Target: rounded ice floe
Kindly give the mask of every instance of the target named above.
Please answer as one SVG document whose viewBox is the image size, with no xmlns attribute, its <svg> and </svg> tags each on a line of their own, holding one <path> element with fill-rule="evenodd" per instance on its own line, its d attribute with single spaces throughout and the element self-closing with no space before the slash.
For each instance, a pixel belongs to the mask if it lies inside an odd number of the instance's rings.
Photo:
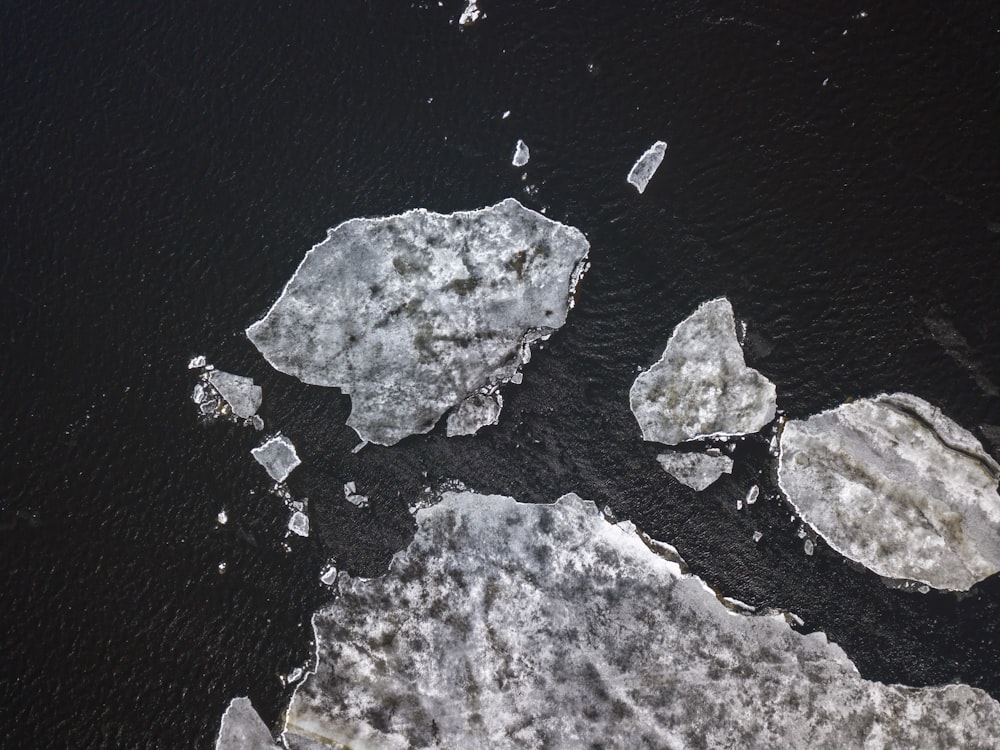
<svg viewBox="0 0 1000 750">
<path fill-rule="evenodd" d="M 962 685 L 916 689 L 863 680 L 841 649 L 820 633 L 800 635 L 782 618 L 749 614 L 733 600 L 728 607 L 704 583 L 653 551 L 660 546 L 641 537 L 630 523 L 611 524 L 591 504 L 569 494 L 553 505 L 521 504 L 507 497 L 447 492 L 439 504 L 418 511 L 416 536 L 380 579 L 363 580 L 340 574 L 335 583 L 339 595 L 312 618 L 317 652 L 314 669 L 297 688 L 285 716 L 283 739 L 290 750 L 350 747 L 408 748 L 413 747 L 468 748 L 695 747 L 896 748 L 989 747 L 1000 734 L 1000 705 L 981 690 Z"/>
<path fill-rule="evenodd" d="M 530 158 L 530 152 L 528 146 L 523 142 L 525 141 L 519 139 L 516 144 L 512 159 L 512 166 L 519 167 L 526 165 Z"/>
<path fill-rule="evenodd" d="M 627 181 L 635 187 L 640 194 L 644 192 L 650 180 L 663 161 L 667 147 L 667 143 L 663 141 L 657 141 L 649 147 L 631 168 L 627 176 Z"/>
<path fill-rule="evenodd" d="M 663 469 L 684 484 L 698 491 L 704 490 L 718 479 L 724 473 L 731 473 L 733 465 L 732 459 L 727 456 L 715 456 L 696 453 L 665 453 L 656 457 Z"/>
<path fill-rule="evenodd" d="M 630 391 L 631 409 L 640 426 L 644 440 L 671 445 L 694 439 L 755 433 L 774 418 L 776 409 L 776 393 L 774 385 L 756 370 L 746 366 L 742 349 L 736 337 L 733 309 L 727 298 L 717 298 L 699 306 L 695 312 L 676 327 L 660 360 L 636 378 Z"/>
<path fill-rule="evenodd" d="M 916 581 L 938 589 L 964 590 L 1000 570 L 1000 496 L 997 491 L 1000 468 L 975 437 L 923 399 L 903 392 L 855 401 L 805 419 L 786 422 L 780 439 L 779 484 L 800 517 L 836 550 L 886 578 Z"/>
<path fill-rule="evenodd" d="M 223 715 L 219 732 L 215 745 L 215 750 L 278 750 L 278 746 L 274 741 L 269 729 L 254 709 L 249 699 L 244 696 L 233 699 Z"/>
<path fill-rule="evenodd" d="M 444 215 L 419 209 L 386 218 L 349 220 L 330 231 L 327 239 L 310 250 L 268 314 L 247 329 L 247 336 L 275 368 L 311 384 L 339 387 L 353 399 L 349 423 L 364 440 L 388 446 L 411 434 L 428 432 L 449 408 L 509 380 L 528 355 L 525 342 L 564 323 L 575 284 L 583 270 L 589 244 L 583 234 L 508 199 L 489 208 Z"/>
</svg>

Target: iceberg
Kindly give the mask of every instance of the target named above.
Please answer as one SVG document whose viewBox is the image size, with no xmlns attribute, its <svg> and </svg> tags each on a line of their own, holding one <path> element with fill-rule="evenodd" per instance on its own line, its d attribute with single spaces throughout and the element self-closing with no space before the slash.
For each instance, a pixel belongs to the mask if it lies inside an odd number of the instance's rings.
<svg viewBox="0 0 1000 750">
<path fill-rule="evenodd" d="M 697 453 L 665 453 L 656 457 L 663 469 L 684 484 L 697 491 L 702 491 L 712 484 L 724 473 L 731 473 L 733 465 L 732 459 L 727 456 L 714 456 Z"/>
<path fill-rule="evenodd" d="M 269 729 L 254 709 L 249 699 L 245 697 L 233 698 L 223 715 L 220 730 L 215 745 L 215 750 L 279 750 L 278 745 L 274 742 Z"/>
<path fill-rule="evenodd" d="M 590 503 L 568 494 L 552 505 L 522 504 L 510 498 L 448 491 L 437 505 L 417 510 L 417 531 L 409 547 L 395 556 L 387 574 L 369 581 L 340 574 L 334 599 L 313 617 L 317 661 L 294 693 L 285 715 L 282 738 L 289 750 L 319 750 L 344 747 L 574 748 L 612 745 L 618 747 L 898 747 L 903 748 L 990 747 L 1000 735 L 1000 704 L 981 690 L 958 684 L 918 689 L 864 680 L 842 650 L 821 633 L 799 634 L 781 617 L 754 614 L 734 601 L 728 605 L 700 580 L 659 554 L 660 545 L 646 541 L 630 523 L 612 524 Z"/>
<path fill-rule="evenodd" d="M 512 166 L 519 167 L 526 165 L 530 158 L 530 152 L 523 140 L 518 140 L 515 147 L 512 160 Z"/>
<path fill-rule="evenodd" d="M 644 192 L 650 180 L 663 161 L 667 147 L 667 143 L 663 141 L 657 141 L 648 148 L 632 167 L 627 176 L 627 181 L 635 187 L 640 194 Z"/>
<path fill-rule="evenodd" d="M 630 405 L 645 440 L 671 445 L 700 438 L 733 436 L 758 432 L 776 416 L 776 387 L 758 371 L 746 366 L 742 349 L 736 335 L 733 310 L 729 300 L 723 297 L 706 302 L 675 328 L 659 361 L 636 378 L 630 390 Z"/>
<path fill-rule="evenodd" d="M 787 421 L 781 434 L 778 476 L 780 487 L 802 520 L 837 551 L 888 579 L 913 581 L 938 589 L 963 591 L 1000 570 L 1000 496 L 997 491 L 1000 467 L 974 436 L 926 401 L 911 394 L 895 393 L 854 401 L 805 419 Z"/>
<path fill-rule="evenodd" d="M 352 397 L 352 411 L 348 422 L 364 441 L 390 446 L 409 435 L 429 432 L 444 413 L 477 392 L 489 391 L 510 380 L 531 354 L 526 343 L 563 326 L 577 281 L 585 270 L 589 244 L 582 233 L 507 199 L 491 207 L 444 215 L 419 209 L 386 218 L 350 220 L 329 231 L 327 239 L 310 250 L 268 314 L 247 329 L 248 337 L 272 366 L 309 384 L 338 387 Z"/>
<path fill-rule="evenodd" d="M 266 440 L 260 445 L 251 451 L 254 458 L 267 472 L 275 482 L 284 483 L 291 471 L 301 464 L 293 443 L 286 437 L 279 433 Z"/>
</svg>

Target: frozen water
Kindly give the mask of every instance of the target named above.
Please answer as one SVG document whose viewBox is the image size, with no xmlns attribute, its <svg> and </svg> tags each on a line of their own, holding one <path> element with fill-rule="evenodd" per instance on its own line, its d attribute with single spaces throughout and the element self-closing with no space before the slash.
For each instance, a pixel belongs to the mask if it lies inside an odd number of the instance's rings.
<svg viewBox="0 0 1000 750">
<path fill-rule="evenodd" d="M 627 181 L 635 187 L 640 194 L 644 192 L 650 180 L 663 161 L 667 147 L 667 143 L 663 141 L 657 141 L 648 148 L 632 167 L 627 176 Z"/>
<path fill-rule="evenodd" d="M 636 378 L 630 392 L 631 409 L 640 426 L 644 440 L 671 445 L 702 437 L 736 435 L 757 432 L 775 417 L 776 393 L 774 385 L 757 371 L 746 366 L 742 349 L 737 341 L 732 306 L 726 298 L 717 298 L 699 306 L 695 312 L 676 327 L 660 360 Z"/>
<path fill-rule="evenodd" d="M 754 484 L 748 491 L 746 498 L 746 502 L 747 506 L 755 504 L 759 496 L 760 491 L 758 486 Z"/>
<path fill-rule="evenodd" d="M 189 361 L 188 365 L 188 369 L 199 369 L 205 367 L 207 363 L 206 357 L 203 355 L 199 355 L 194 357 Z"/>
<path fill-rule="evenodd" d="M 780 438 L 779 485 L 802 519 L 836 550 L 885 577 L 920 582 L 937 589 L 964 590 L 1000 570 L 1000 496 L 997 491 L 1000 468 L 975 437 L 924 400 L 910 394 L 900 393 L 855 401 L 811 417 L 787 422 Z"/>
<path fill-rule="evenodd" d="M 297 454 L 293 443 L 287 438 L 279 433 L 265 440 L 262 444 L 251 451 L 253 456 L 276 482 L 284 482 L 288 476 L 301 462 Z"/>
<path fill-rule="evenodd" d="M 296 510 L 290 517 L 287 526 L 289 531 L 301 537 L 309 537 L 309 519 L 307 515 L 301 511 Z"/>
<path fill-rule="evenodd" d="M 446 423 L 446 435 L 449 437 L 475 434 L 481 427 L 497 424 L 503 405 L 503 399 L 501 393 L 493 391 L 484 393 L 477 392 L 465 399 L 448 417 Z M 517 377 L 512 377 L 511 382 L 515 381 Z"/>
<path fill-rule="evenodd" d="M 528 146 L 524 142 L 523 140 L 518 140 L 516 144 L 512 159 L 512 166 L 519 167 L 526 165 L 530 158 L 530 154 Z"/>
<path fill-rule="evenodd" d="M 278 750 L 278 746 L 274 742 L 269 729 L 254 709 L 249 699 L 245 697 L 233 698 L 222 717 L 220 731 L 215 744 L 215 750 Z"/>
<path fill-rule="evenodd" d="M 225 509 L 222 509 L 217 515 L 217 522 L 221 525 L 225 525 L 228 521 L 228 515 Z"/>
<path fill-rule="evenodd" d="M 233 414 L 243 419 L 250 419 L 258 410 L 262 401 L 262 389 L 254 383 L 251 378 L 232 374 L 218 370 L 208 372 L 208 381 L 231 407 Z"/>
<path fill-rule="evenodd" d="M 733 460 L 726 456 L 713 456 L 696 453 L 672 453 L 657 455 L 657 460 L 667 472 L 689 487 L 698 491 L 704 490 L 714 482 L 724 473 L 731 473 L 733 465 Z"/>
<path fill-rule="evenodd" d="M 447 492 L 439 504 L 417 511 L 417 533 L 408 548 L 395 556 L 387 575 L 364 581 L 341 574 L 336 583 L 339 595 L 313 618 L 317 652 L 315 670 L 297 687 L 286 714 L 283 738 L 291 750 L 349 747 L 574 748 L 598 746 L 662 748 L 708 747 L 885 748 L 990 747 L 1000 733 L 1000 705 L 980 690 L 961 685 L 916 689 L 863 680 L 845 654 L 821 633 L 797 634 L 783 618 L 736 613 L 705 585 L 653 551 L 630 524 L 611 524 L 592 505 L 570 494 L 553 505 L 520 504 L 509 498 Z"/>
<path fill-rule="evenodd" d="M 320 576 L 320 580 L 324 585 L 331 586 L 335 583 L 338 572 L 336 566 L 332 564 L 328 564 L 321 572 Z"/>
<path fill-rule="evenodd" d="M 344 494 L 347 501 L 360 508 L 364 508 L 368 506 L 369 502 L 369 498 L 357 492 L 355 482 L 349 480 L 344 486 Z"/>
<path fill-rule="evenodd" d="M 477 0 L 468 0 L 466 8 L 463 11 L 459 19 L 459 24 L 463 26 L 470 25 L 476 22 L 481 17 L 481 11 L 478 7 Z"/>
<path fill-rule="evenodd" d="M 445 215 L 419 209 L 386 218 L 349 220 L 329 232 L 327 240 L 311 249 L 266 317 L 246 329 L 248 337 L 275 368 L 312 384 L 339 387 L 353 399 L 349 423 L 364 440 L 388 446 L 411 434 L 429 432 L 444 413 L 474 393 L 506 383 L 526 359 L 525 341 L 562 326 L 590 245 L 583 234 L 508 199 L 489 208 Z"/>
</svg>

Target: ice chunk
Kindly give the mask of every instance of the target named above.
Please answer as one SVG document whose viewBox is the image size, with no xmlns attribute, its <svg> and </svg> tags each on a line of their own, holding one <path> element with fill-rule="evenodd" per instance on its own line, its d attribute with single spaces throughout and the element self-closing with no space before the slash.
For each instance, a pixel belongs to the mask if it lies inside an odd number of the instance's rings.
<svg viewBox="0 0 1000 750">
<path fill-rule="evenodd" d="M 657 141 L 648 148 L 632 167 L 627 176 L 627 181 L 635 187 L 640 194 L 644 192 L 650 180 L 663 161 L 667 147 L 667 143 L 663 141 Z"/>
<path fill-rule="evenodd" d="M 231 407 L 233 414 L 242 419 L 250 419 L 258 410 L 262 401 L 262 389 L 254 383 L 251 378 L 232 374 L 218 370 L 208 372 L 208 381 Z"/>
<path fill-rule="evenodd" d="M 468 0 L 466 8 L 463 11 L 459 19 L 459 25 L 466 26 L 475 23 L 481 17 L 481 11 L 478 6 L 477 0 Z"/>
<path fill-rule="evenodd" d="M 357 493 L 356 486 L 353 481 L 348 481 L 344 486 L 344 491 L 345 499 L 357 507 L 362 508 L 368 507 L 369 499 L 367 496 Z"/>
<path fill-rule="evenodd" d="M 194 357 L 189 361 L 188 365 L 188 369 L 199 369 L 205 367 L 207 363 L 206 357 L 203 355 L 199 355 Z"/>
<path fill-rule="evenodd" d="M 226 510 L 222 509 L 217 515 L 217 522 L 221 525 L 225 525 L 228 521 L 228 515 Z"/>
<path fill-rule="evenodd" d="M 763 537 L 762 533 L 758 531 L 754 531 L 753 535 L 752 536 L 754 543 L 758 543 Z"/>
<path fill-rule="evenodd" d="M 293 443 L 286 437 L 279 433 L 264 441 L 261 445 L 251 450 L 253 456 L 275 481 L 280 483 L 285 481 L 292 470 L 301 464 Z"/>
<path fill-rule="evenodd" d="M 610 524 L 594 505 L 571 494 L 550 505 L 520 504 L 510 498 L 446 492 L 439 503 L 416 513 L 417 531 L 409 547 L 395 556 L 386 575 L 367 581 L 340 574 L 335 598 L 312 618 L 317 653 L 314 669 L 296 689 L 285 717 L 283 739 L 291 750 L 350 747 L 533 748 L 638 747 L 821 748 L 866 747 L 921 748 L 993 746 L 1000 733 L 1000 705 L 982 690 L 955 684 L 919 690 L 864 680 L 842 650 L 819 633 L 800 635 L 781 618 L 733 612 L 699 579 L 683 574 L 648 545 L 630 524 Z"/>
<path fill-rule="evenodd" d="M 837 551 L 885 577 L 920 582 L 937 589 L 964 590 L 1000 570 L 1000 496 L 997 491 L 1000 468 L 975 437 L 924 400 L 910 394 L 898 393 L 858 400 L 802 420 L 789 420 L 782 431 L 778 478 L 780 486 L 800 517 Z"/>
<path fill-rule="evenodd" d="M 290 517 L 288 523 L 288 530 L 297 535 L 303 537 L 309 537 L 309 519 L 307 515 L 301 511 L 296 510 Z"/>
<path fill-rule="evenodd" d="M 332 586 L 336 580 L 338 571 L 335 565 L 331 563 L 324 568 L 320 575 L 320 581 L 327 586 Z"/>
<path fill-rule="evenodd" d="M 686 485 L 698 491 L 704 490 L 715 481 L 724 473 L 731 473 L 733 465 L 733 460 L 726 456 L 714 456 L 697 453 L 665 453 L 656 457 L 663 469 Z"/>
<path fill-rule="evenodd" d="M 812 539 L 806 538 L 803 543 L 804 551 L 807 556 L 812 556 L 814 553 L 815 545 Z"/>
<path fill-rule="evenodd" d="M 759 488 L 756 484 L 748 490 L 746 497 L 746 502 L 747 506 L 755 504 L 759 496 Z"/>
<path fill-rule="evenodd" d="M 521 167 L 527 164 L 530 158 L 530 154 L 528 146 L 524 142 L 523 140 L 518 140 L 516 144 L 512 159 L 512 165 L 516 167 Z"/>
<path fill-rule="evenodd" d="M 339 387 L 352 398 L 352 411 L 348 422 L 364 440 L 388 446 L 411 434 L 428 432 L 445 412 L 471 395 L 508 381 L 525 359 L 524 341 L 561 327 L 590 246 L 583 234 L 508 199 L 489 208 L 445 215 L 418 209 L 387 218 L 350 220 L 330 231 L 328 239 L 310 250 L 268 314 L 246 330 L 250 339 L 273 366 L 310 384 Z"/>
<path fill-rule="evenodd" d="M 506 119 L 510 117 L 511 111 L 510 110 L 506 110 L 502 115 L 502 119 Z"/>
<path fill-rule="evenodd" d="M 630 392 L 631 409 L 640 426 L 644 440 L 672 445 L 697 438 L 755 433 L 774 418 L 776 409 L 776 393 L 774 385 L 758 371 L 746 366 L 742 349 L 737 340 L 732 306 L 726 298 L 717 298 L 699 306 L 695 312 L 676 327 L 660 360 L 636 378 Z"/>
<path fill-rule="evenodd" d="M 497 392 L 491 393 L 474 393 L 463 401 L 448 417 L 446 424 L 446 435 L 449 437 L 475 434 L 481 427 L 496 424 L 503 406 L 503 399 L 501 394 Z M 512 376 L 511 383 L 516 380 Z"/>
<path fill-rule="evenodd" d="M 215 744 L 215 750 L 279 750 L 268 728 L 254 709 L 249 699 L 245 697 L 239 697 L 232 700 L 222 717 L 220 731 Z"/>
</svg>

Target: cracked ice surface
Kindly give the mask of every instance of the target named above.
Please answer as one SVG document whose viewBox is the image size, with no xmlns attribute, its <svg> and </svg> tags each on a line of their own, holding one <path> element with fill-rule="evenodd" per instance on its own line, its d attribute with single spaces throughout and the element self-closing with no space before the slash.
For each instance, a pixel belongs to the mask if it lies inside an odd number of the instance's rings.
<svg viewBox="0 0 1000 750">
<path fill-rule="evenodd" d="M 293 443 L 283 435 L 277 434 L 250 451 L 254 458 L 268 473 L 278 483 L 284 482 L 288 476 L 301 462 L 298 456 Z"/>
<path fill-rule="evenodd" d="M 599 745 L 625 748 L 742 747 L 885 748 L 990 747 L 1000 732 L 1000 705 L 982 691 L 962 685 L 917 689 L 865 681 L 840 649 L 819 633 L 800 635 L 782 619 L 733 613 L 705 585 L 653 551 L 629 524 L 612 525 L 589 503 L 569 494 L 553 505 L 520 504 L 509 498 L 451 491 L 437 505 L 417 511 L 417 533 L 408 548 L 395 556 L 388 574 L 368 581 L 341 575 L 335 582 L 340 596 L 314 616 L 317 666 L 296 689 L 286 714 L 284 739 L 291 750 L 343 747 L 579 748 Z"/>
<path fill-rule="evenodd" d="M 215 750 L 279 750 L 274 742 L 269 729 L 254 709 L 249 699 L 245 697 L 239 697 L 232 700 L 223 715 L 219 734 L 216 741 Z"/>
<path fill-rule="evenodd" d="M 563 324 L 590 245 L 582 234 L 508 199 L 488 208 L 444 215 L 419 209 L 386 218 L 349 220 L 330 231 L 327 240 L 311 248 L 268 315 L 248 328 L 247 335 L 273 367 L 311 384 L 339 387 L 353 399 L 349 423 L 363 440 L 390 446 L 408 435 L 429 432 L 445 412 L 478 391 L 509 381 L 529 355 L 522 343 L 540 331 L 552 331 Z"/>
<path fill-rule="evenodd" d="M 733 308 L 725 297 L 705 302 L 675 328 L 659 361 L 637 377 L 630 391 L 631 409 L 640 426 L 644 440 L 673 445 L 689 440 L 712 436 L 731 436 L 757 432 L 775 417 L 776 393 L 774 385 L 756 370 L 746 366 L 742 349 L 736 337 Z"/>
<path fill-rule="evenodd" d="M 627 181 L 635 187 L 640 194 L 644 192 L 650 180 L 663 161 L 667 147 L 667 143 L 663 141 L 657 141 L 649 147 L 635 163 L 627 175 Z"/>
<path fill-rule="evenodd" d="M 780 438 L 779 484 L 801 518 L 839 552 L 887 578 L 917 581 L 939 589 L 964 590 L 1000 570 L 1000 496 L 997 491 L 1000 468 L 975 437 L 924 400 L 904 392 L 851 402 L 803 420 L 788 421 Z"/>
<path fill-rule="evenodd" d="M 732 459 L 727 456 L 714 456 L 697 453 L 665 453 L 656 457 L 663 469 L 684 484 L 698 491 L 704 490 L 718 479 L 723 473 L 731 473 L 733 465 Z"/>
</svg>

